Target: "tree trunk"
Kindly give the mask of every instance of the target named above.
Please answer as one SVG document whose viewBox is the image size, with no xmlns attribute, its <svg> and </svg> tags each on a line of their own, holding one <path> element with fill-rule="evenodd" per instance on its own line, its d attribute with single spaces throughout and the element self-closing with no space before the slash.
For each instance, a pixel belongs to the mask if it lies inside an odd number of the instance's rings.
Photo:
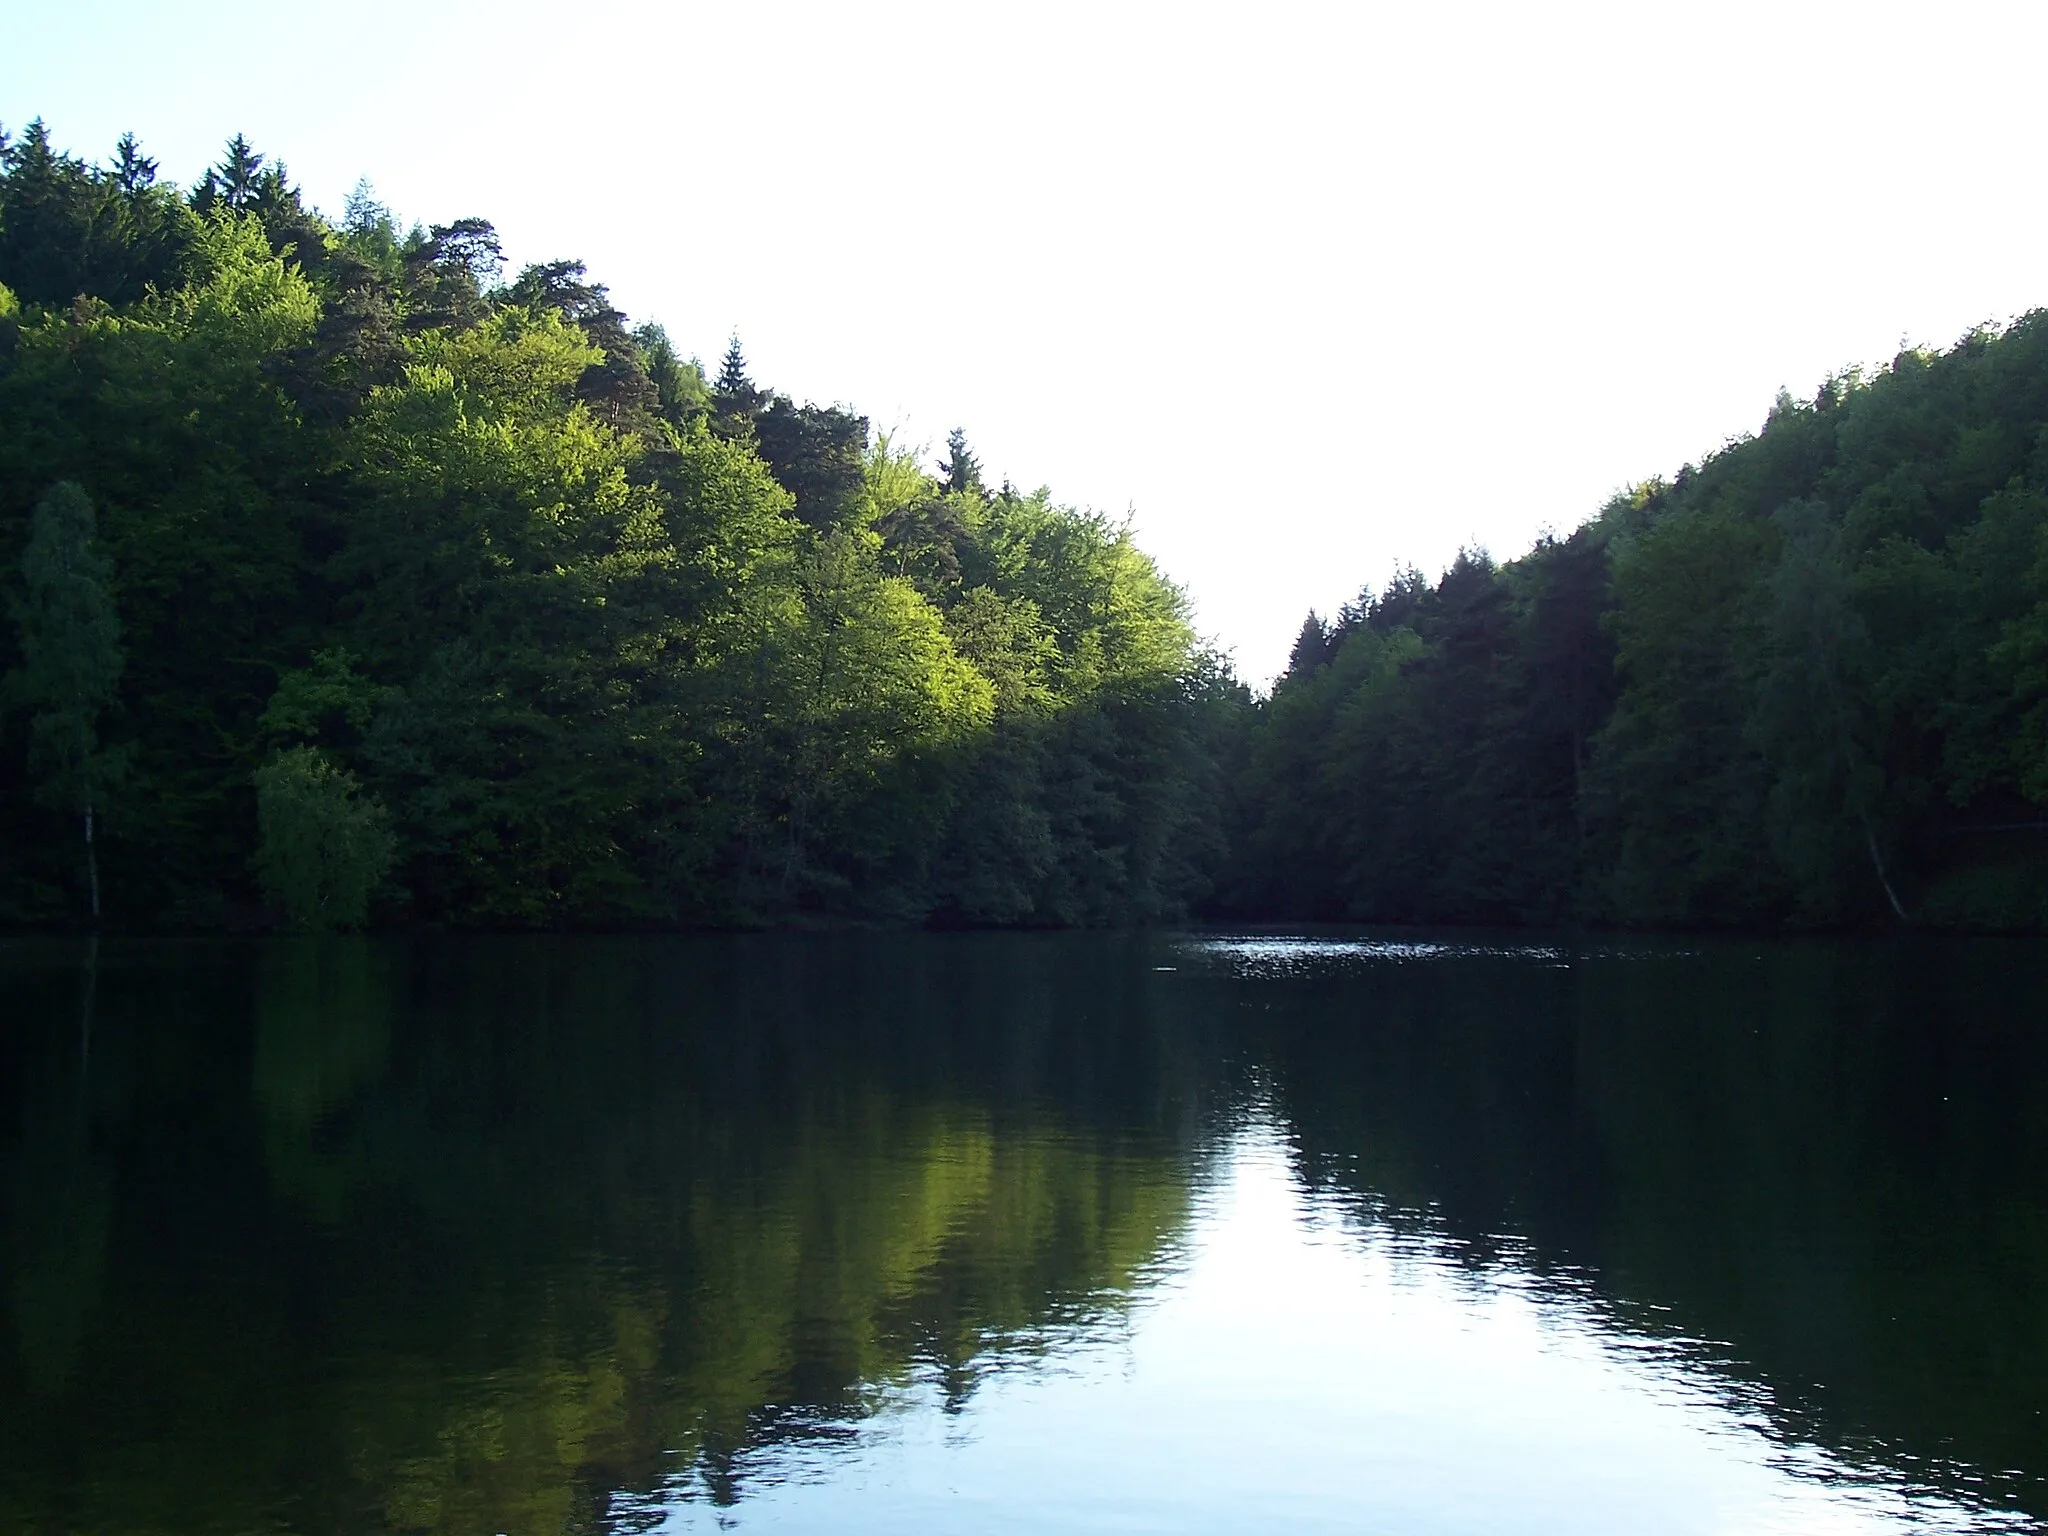
<svg viewBox="0 0 2048 1536">
<path fill-rule="evenodd" d="M 94 930 L 98 930 L 101 918 L 100 889 L 94 838 L 94 810 L 89 802 L 84 808 L 83 823 L 89 882 L 91 918 Z"/>
<path fill-rule="evenodd" d="M 1573 810 L 1579 847 L 1577 853 L 1579 861 L 1584 861 L 1587 835 L 1584 799 L 1584 739 L 1582 730 L 1574 729 L 1572 736 L 1573 762 Z"/>
<path fill-rule="evenodd" d="M 1902 922 L 1908 921 L 1907 914 L 1889 880 L 1871 822 L 1866 815 L 1861 818 L 1866 836 L 1867 847 L 1878 879 L 1897 918 Z"/>
</svg>

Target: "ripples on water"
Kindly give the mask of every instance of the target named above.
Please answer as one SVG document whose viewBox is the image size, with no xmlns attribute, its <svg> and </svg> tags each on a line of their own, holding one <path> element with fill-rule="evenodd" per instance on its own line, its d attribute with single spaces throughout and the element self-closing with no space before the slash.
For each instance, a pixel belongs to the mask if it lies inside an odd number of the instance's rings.
<svg viewBox="0 0 2048 1536">
<path fill-rule="evenodd" d="M 0 1351 L 0 1504 L 21 1531 L 432 1530 L 1731 1532 L 2035 1531 L 2043 1480 L 2047 1177 L 2027 1112 L 2048 1080 L 2030 1035 L 2048 964 L 2033 950 L 1950 950 L 1905 959 L 1851 947 L 1579 946 L 1430 937 L 1209 935 L 1172 942 L 1040 938 L 108 948 L 87 1032 L 73 960 L 47 946 L 0 949 L 28 1009 L 5 1039 L 10 1344 Z M 1914 1008 L 1932 996 L 1957 1006 L 1936 1036 Z"/>
<path fill-rule="evenodd" d="M 1442 941 L 1375 939 L 1346 940 L 1266 936 L 1219 937 L 1185 941 L 1180 952 L 1190 961 L 1220 963 L 1246 979 L 1308 974 L 1368 961 L 1442 961 L 1464 959 L 1509 959 L 1554 964 L 1566 961 L 1566 951 L 1552 946 L 1525 944 L 1495 945 Z"/>
</svg>

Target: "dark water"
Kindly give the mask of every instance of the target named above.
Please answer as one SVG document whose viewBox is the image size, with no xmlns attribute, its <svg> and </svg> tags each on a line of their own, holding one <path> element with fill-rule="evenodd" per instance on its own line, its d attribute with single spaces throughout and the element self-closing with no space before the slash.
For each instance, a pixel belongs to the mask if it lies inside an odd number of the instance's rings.
<svg viewBox="0 0 2048 1536">
<path fill-rule="evenodd" d="M 102 944 L 89 986 L 81 944 L 0 944 L 0 1271 L 0 1529 L 30 1532 L 1088 1531 L 1687 1532 L 2036 1531 L 2048 1506 L 2048 947 L 2013 944 L 1541 944 L 1052 937 Z"/>
</svg>

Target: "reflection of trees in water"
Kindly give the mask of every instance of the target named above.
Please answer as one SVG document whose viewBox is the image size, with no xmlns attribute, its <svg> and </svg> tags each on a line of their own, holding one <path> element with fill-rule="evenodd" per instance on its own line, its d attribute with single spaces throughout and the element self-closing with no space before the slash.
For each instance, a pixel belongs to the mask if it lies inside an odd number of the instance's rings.
<svg viewBox="0 0 2048 1536">
<path fill-rule="evenodd" d="M 1506 961 L 1395 968 L 1297 986 L 1275 1038 L 1284 1101 L 1309 1185 L 1389 1226 L 1443 1238 L 1435 1250 L 1484 1274 L 1494 1265 L 1584 1277 L 1621 1327 L 1729 1342 L 1716 1368 L 1762 1384 L 1781 1433 L 1946 1481 L 1988 1471 L 2001 1496 L 2048 1514 L 2048 1470 L 2039 1429 L 2048 1396 L 2048 1062 L 2048 951 L 2019 945 L 1813 945 L 1591 957 L 1563 970 Z"/>
<path fill-rule="evenodd" d="M 113 1176 L 93 1143 L 90 1094 L 92 1038 L 96 1008 L 99 940 L 92 936 L 84 941 L 73 964 L 60 945 L 40 946 L 53 962 L 24 991 L 29 1008 L 44 1007 L 61 1017 L 65 991 L 77 996 L 69 1011 L 76 1031 L 66 1050 L 53 1050 L 17 1074 L 20 1121 L 9 1184 L 8 1265 L 13 1333 L 24 1376 L 36 1391 L 58 1390 L 71 1378 L 93 1314 L 101 1304 L 113 1210 Z"/>
<path fill-rule="evenodd" d="M 257 992 L 252 1087 L 263 1125 L 265 1162 L 276 1185 L 330 1219 L 343 1215 L 354 1172 L 335 1150 L 347 1140 L 337 1133 L 361 1093 L 375 1084 L 387 1064 L 395 1001 L 387 958 L 371 941 L 350 937 L 312 936 L 283 940 L 264 947 L 257 960 Z"/>
<path fill-rule="evenodd" d="M 102 1364 L 22 1434 L 0 1434 L 0 1492 L 21 1509 L 65 1510 L 84 1470 L 98 1508 L 63 1517 L 78 1528 L 211 1528 L 359 1508 L 397 1530 L 576 1529 L 599 1525 L 611 1490 L 653 1491 L 688 1469 L 712 1498 L 736 1499 L 755 1460 L 783 1441 L 839 1436 L 893 1387 L 926 1378 L 959 1405 L 1006 1342 L 1026 1354 L 1059 1325 L 1110 1312 L 1183 1220 L 1198 1094 L 1135 993 L 1143 959 L 1124 945 L 890 941 L 711 944 L 445 942 L 408 948 L 325 938 L 254 951 L 253 1030 L 233 1022 L 239 978 L 206 971 L 161 988 L 156 1051 L 199 1050 L 204 1060 L 144 1077 L 159 1096 L 127 1131 L 120 1218 L 132 1235 L 105 1329 L 82 1343 Z"/>
<path fill-rule="evenodd" d="M 958 1410 L 987 1373 L 1115 1315 L 1186 1222 L 1196 1159 L 1248 1081 L 1271 1093 L 1312 1188 L 1489 1272 L 1534 1272 L 1633 1331 L 1732 1341 L 1725 1380 L 1763 1382 L 1781 1433 L 1926 1474 L 1945 1461 L 2026 1471 L 2004 1485 L 2039 1510 L 2041 1380 L 2048 1380 L 2048 1040 L 2048 960 L 2027 947 L 1733 946 L 1582 960 L 1568 969 L 1504 957 L 1384 964 L 1258 982 L 1149 970 L 1155 953 L 1122 939 L 366 942 L 108 949 L 88 1079 L 80 1079 L 76 953 L 11 987 L 50 1028 L 6 1038 L 11 1344 L 1 1362 L 0 1437 L 0 1506 L 76 1531 L 362 1524 L 404 1530 L 594 1529 L 638 1496 L 681 1487 L 729 1503 L 797 1442 L 831 1445 L 908 1384 Z"/>
</svg>

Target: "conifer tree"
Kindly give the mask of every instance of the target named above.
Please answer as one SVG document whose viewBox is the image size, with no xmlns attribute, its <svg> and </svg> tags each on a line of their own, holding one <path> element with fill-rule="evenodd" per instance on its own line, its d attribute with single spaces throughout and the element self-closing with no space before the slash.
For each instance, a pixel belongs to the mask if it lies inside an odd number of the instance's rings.
<svg viewBox="0 0 2048 1536">
<path fill-rule="evenodd" d="M 1307 616 L 1290 654 L 1287 672 L 1288 677 L 1308 677 L 1329 658 L 1332 647 L 1332 636 L 1319 615 L 1312 611 Z"/>
<path fill-rule="evenodd" d="M 980 462 L 968 447 L 964 429 L 956 427 L 949 433 L 947 441 L 948 457 L 940 466 L 940 475 L 948 491 L 957 493 L 971 491 L 979 492 L 983 490 Z"/>
<path fill-rule="evenodd" d="M 720 372 L 714 388 L 721 397 L 728 397 L 751 393 L 753 388 L 747 372 L 747 367 L 739 336 L 736 331 L 731 336 L 722 360 Z"/>
<path fill-rule="evenodd" d="M 217 197 L 230 208 L 240 210 L 250 205 L 257 195 L 264 165 L 264 157 L 254 151 L 244 135 L 238 134 L 229 141 L 223 161 L 209 172 L 208 180 L 215 188 Z"/>
<path fill-rule="evenodd" d="M 341 228 L 347 234 L 360 238 L 373 238 L 386 235 L 395 235 L 395 224 L 391 209 L 378 198 L 373 184 L 368 176 L 359 178 L 345 200 Z"/>
<path fill-rule="evenodd" d="M 112 174 L 121 191 L 132 200 L 155 184 L 158 167 L 157 161 L 141 152 L 137 138 L 132 132 L 124 132 L 117 142 L 115 163 Z"/>
<path fill-rule="evenodd" d="M 712 394 L 716 425 L 729 437 L 744 437 L 754 430 L 756 420 L 769 401 L 767 392 L 755 385 L 749 376 L 739 337 L 735 331 L 729 341 Z"/>
<path fill-rule="evenodd" d="M 0 278 L 24 301 L 56 305 L 68 302 L 77 294 L 97 198 L 90 171 L 78 159 L 55 150 L 41 118 L 32 121 L 0 162 L 6 173 L 0 184 Z"/>
</svg>

